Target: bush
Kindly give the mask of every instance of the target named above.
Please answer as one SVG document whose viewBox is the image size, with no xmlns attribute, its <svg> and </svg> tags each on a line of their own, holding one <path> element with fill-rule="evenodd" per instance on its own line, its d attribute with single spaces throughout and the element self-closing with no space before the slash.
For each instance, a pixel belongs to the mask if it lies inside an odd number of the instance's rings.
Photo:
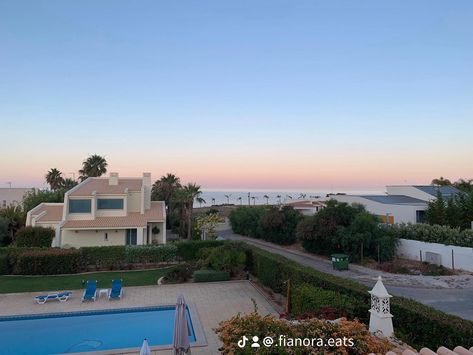
<svg viewBox="0 0 473 355">
<path fill-rule="evenodd" d="M 198 255 L 200 259 L 199 265 L 204 268 L 209 268 L 218 271 L 225 271 L 233 275 L 243 270 L 246 263 L 246 253 L 241 247 L 239 243 L 227 243 L 221 246 L 213 248 L 204 248 L 200 250 Z"/>
<path fill-rule="evenodd" d="M 83 268 L 88 268 L 86 267 L 92 266 L 98 269 L 107 269 L 111 270 L 124 268 L 123 267 L 126 262 L 126 246 L 102 246 L 100 247 L 83 247 L 79 249 L 81 254 L 81 259 Z"/>
<path fill-rule="evenodd" d="M 127 263 L 152 263 L 171 262 L 176 260 L 177 256 L 177 246 L 170 244 L 168 245 L 154 245 L 132 246 L 128 246 L 125 248 L 126 260 Z"/>
<path fill-rule="evenodd" d="M 256 238 L 260 238 L 259 222 L 261 217 L 267 209 L 267 207 L 261 206 L 241 206 L 231 211 L 229 217 L 230 222 L 233 232 L 239 234 Z"/>
<path fill-rule="evenodd" d="M 172 269 L 171 271 L 166 274 L 165 278 L 165 282 L 168 283 L 182 283 L 187 281 L 192 277 L 193 271 L 193 267 L 189 264 L 185 263 L 187 264 L 181 264 L 173 268 Z"/>
<path fill-rule="evenodd" d="M 255 354 L 254 348 L 251 348 L 251 340 L 243 349 L 237 345 L 239 340 L 244 336 L 258 336 L 260 340 L 267 336 L 272 336 L 276 343 L 281 335 L 293 339 L 314 338 L 326 340 L 330 338 L 338 339 L 336 343 L 331 346 L 325 346 L 317 343 L 307 346 L 296 344 L 292 346 L 283 342 L 279 347 L 274 346 L 268 347 L 261 346 L 256 353 L 261 354 L 320 354 L 333 355 L 338 354 L 365 355 L 369 353 L 385 354 L 393 346 L 386 340 L 380 339 L 369 333 L 365 325 L 358 322 L 344 320 L 336 324 L 317 319 L 312 319 L 294 323 L 284 319 L 278 319 L 271 315 L 261 316 L 256 311 L 250 314 L 244 315 L 239 314 L 226 321 L 220 323 L 216 331 L 223 345 L 219 350 L 225 355 L 236 354 L 244 355 Z M 354 343 L 349 342 L 350 338 Z M 346 343 L 342 343 L 345 338 Z"/>
<path fill-rule="evenodd" d="M 446 245 L 450 245 L 473 248 L 473 230 L 470 229 L 460 230 L 460 228 L 453 228 L 446 226 L 422 224 L 401 224 L 397 225 L 382 226 L 387 233 L 395 234 L 398 238 L 414 240 L 432 243 L 438 243 Z"/>
<path fill-rule="evenodd" d="M 193 273 L 194 282 L 206 282 L 223 281 L 227 281 L 231 278 L 229 273 L 225 271 L 205 270 L 198 270 Z"/>
<path fill-rule="evenodd" d="M 7 255 L 1 255 L 0 253 L 0 275 L 6 275 L 10 273 L 10 269 L 8 257 Z"/>
<path fill-rule="evenodd" d="M 29 226 L 21 229 L 16 233 L 15 240 L 15 245 L 18 247 L 51 247 L 53 238 L 55 237 L 55 231 L 51 228 L 46 228 L 37 226 L 35 227 Z"/>
<path fill-rule="evenodd" d="M 257 277 L 264 285 L 269 287 L 275 292 L 284 294 L 287 290 L 284 282 L 290 278 L 294 287 L 304 284 L 308 284 L 326 290 L 330 290 L 357 300 L 353 310 L 353 315 L 366 323 L 368 319 L 368 311 L 370 303 L 370 298 L 367 287 L 356 282 L 320 272 L 311 268 L 305 267 L 279 255 L 272 254 L 255 247 L 247 247 L 247 264 L 251 273 Z M 442 312 L 414 301 L 400 297 L 392 297 L 391 302 L 391 311 L 394 315 L 393 322 L 396 335 L 405 342 L 417 348 L 426 347 L 437 349 L 440 345 L 453 348 L 460 344 L 468 348 L 473 346 L 473 322 L 451 315 Z"/>
<path fill-rule="evenodd" d="M 79 272 L 81 268 L 81 256 L 79 250 L 69 249 L 70 250 L 60 249 L 47 249 L 43 250 L 29 251 L 19 254 L 14 269 L 14 274 L 27 275 L 43 275 L 66 274 L 70 274 Z"/>
<path fill-rule="evenodd" d="M 220 246 L 224 244 L 224 241 L 210 240 L 206 241 L 198 240 L 194 240 L 192 241 L 182 241 L 175 243 L 177 250 L 177 254 L 182 260 L 187 261 L 196 260 L 198 251 L 203 248 L 214 247 Z"/>
<path fill-rule="evenodd" d="M 342 317 L 353 318 L 355 305 L 366 308 L 366 304 L 360 304 L 355 298 L 340 294 L 340 293 L 315 287 L 308 284 L 301 284 L 301 285 L 294 287 L 292 291 L 291 303 L 292 313 L 296 315 L 313 312 L 318 315 L 326 308 L 330 308 L 334 309 L 337 318 Z"/>
</svg>

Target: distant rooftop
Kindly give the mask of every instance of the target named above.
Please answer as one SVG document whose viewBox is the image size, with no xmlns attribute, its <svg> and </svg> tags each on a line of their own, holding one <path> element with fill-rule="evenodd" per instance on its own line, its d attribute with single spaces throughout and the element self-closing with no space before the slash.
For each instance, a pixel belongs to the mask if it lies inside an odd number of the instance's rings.
<svg viewBox="0 0 473 355">
<path fill-rule="evenodd" d="M 376 202 L 384 204 L 389 204 L 410 205 L 425 205 L 426 203 L 425 201 L 407 196 L 403 195 L 360 195 L 360 197 Z"/>
<path fill-rule="evenodd" d="M 460 190 L 452 186 L 447 186 L 425 185 L 414 185 L 414 187 L 422 191 L 435 197 L 437 196 L 438 192 L 440 192 L 444 198 L 448 198 L 460 193 Z"/>
</svg>

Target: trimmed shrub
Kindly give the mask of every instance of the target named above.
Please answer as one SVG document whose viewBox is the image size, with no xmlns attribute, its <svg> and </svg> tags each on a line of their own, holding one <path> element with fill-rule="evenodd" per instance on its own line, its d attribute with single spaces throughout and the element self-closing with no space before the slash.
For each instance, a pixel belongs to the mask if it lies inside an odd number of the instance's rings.
<svg viewBox="0 0 473 355">
<path fill-rule="evenodd" d="M 231 278 L 229 273 L 225 271 L 205 270 L 198 270 L 193 273 L 194 282 L 208 282 L 223 281 L 227 281 Z"/>
<path fill-rule="evenodd" d="M 7 271 L 6 274 L 11 274 L 17 261 L 18 256 L 25 252 L 41 250 L 48 250 L 44 248 L 32 247 L 15 247 L 9 246 L 11 247 L 6 247 L 0 248 L 0 257 L 4 256 L 6 258 L 6 262 L 5 266 L 7 267 Z"/>
<path fill-rule="evenodd" d="M 292 290 L 291 305 L 293 314 L 296 315 L 313 312 L 319 314 L 326 308 L 331 308 L 335 310 L 336 318 L 341 317 L 353 318 L 355 306 L 367 308 L 365 304 L 360 304 L 355 298 L 340 294 L 340 293 L 315 287 L 308 284 L 303 284 L 296 287 Z"/>
<path fill-rule="evenodd" d="M 269 253 L 258 248 L 247 246 L 247 265 L 252 273 L 265 285 L 269 287 L 275 292 L 284 294 L 287 290 L 284 281 L 290 279 L 295 287 L 306 284 L 328 290 L 356 299 L 361 306 L 354 305 L 353 315 L 366 323 L 368 319 L 368 311 L 370 303 L 370 297 L 368 293 L 368 288 L 361 284 L 356 282 L 320 272 L 311 268 L 305 267 L 282 256 Z M 391 299 L 391 311 L 394 315 L 393 322 L 396 335 L 405 342 L 417 348 L 427 347 L 435 349 L 441 346 L 453 348 L 460 344 L 468 348 L 473 346 L 473 322 L 439 311 L 415 301 L 396 296 Z"/>
<path fill-rule="evenodd" d="M 18 247 L 51 247 L 52 241 L 55 236 L 55 231 L 51 228 L 46 228 L 37 226 L 35 227 L 29 226 L 20 229 L 16 234 L 15 239 L 15 245 Z"/>
<path fill-rule="evenodd" d="M 79 272 L 81 267 L 81 256 L 79 250 L 69 249 L 48 249 L 44 250 L 28 251 L 18 255 L 14 270 L 14 274 L 27 275 L 43 275 L 66 274 L 70 274 Z"/>
<path fill-rule="evenodd" d="M 127 246 L 125 250 L 126 258 L 127 263 L 152 263 L 171 262 L 176 260 L 177 256 L 177 246 L 170 244 L 168 245 L 154 245 L 132 246 Z"/>
<path fill-rule="evenodd" d="M 233 232 L 239 234 L 244 235 L 256 238 L 260 238 L 259 231 L 259 222 L 261 217 L 268 208 L 264 206 L 241 206 L 230 212 L 229 219 Z"/>
<path fill-rule="evenodd" d="M 5 275 L 10 273 L 10 268 L 7 255 L 1 255 L 0 253 L 0 275 Z"/>
<path fill-rule="evenodd" d="M 241 248 L 240 243 L 227 242 L 227 243 L 221 246 L 213 248 L 204 248 L 199 251 L 198 256 L 201 259 L 199 265 L 204 268 L 209 268 L 218 271 L 225 271 L 233 275 L 243 270 L 246 263 L 246 252 Z"/>
<path fill-rule="evenodd" d="M 193 270 L 192 266 L 186 263 L 185 263 L 172 268 L 172 270 L 167 273 L 165 277 L 165 283 L 182 283 L 187 281 L 191 278 L 193 274 Z"/>
<path fill-rule="evenodd" d="M 100 247 L 84 247 L 80 248 L 81 259 L 83 268 L 88 268 L 86 267 L 92 266 L 98 269 L 110 269 L 110 270 L 122 268 L 126 262 L 126 250 L 125 246 L 102 246 Z"/>
<path fill-rule="evenodd" d="M 177 254 L 182 260 L 187 261 L 196 260 L 198 251 L 203 248 L 210 248 L 220 246 L 224 244 L 224 241 L 210 240 L 206 241 L 198 240 L 193 240 L 191 241 L 182 241 L 175 243 L 177 250 Z"/>
</svg>

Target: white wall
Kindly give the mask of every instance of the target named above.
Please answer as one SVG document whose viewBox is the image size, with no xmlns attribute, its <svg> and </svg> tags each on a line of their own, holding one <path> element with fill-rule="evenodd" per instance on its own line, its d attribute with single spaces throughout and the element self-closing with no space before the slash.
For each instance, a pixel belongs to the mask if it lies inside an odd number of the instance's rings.
<svg viewBox="0 0 473 355">
<path fill-rule="evenodd" d="M 104 246 L 121 245 L 125 245 L 125 240 L 126 230 L 116 230 L 112 229 L 106 230 L 86 230 L 77 230 L 77 234 L 75 230 L 64 229 L 62 230 L 61 243 L 61 247 L 75 247 L 77 248 L 87 246 Z M 105 233 L 109 234 L 108 235 L 108 241 L 105 241 Z"/>
<path fill-rule="evenodd" d="M 394 223 L 417 223 L 416 218 L 416 210 L 424 210 L 428 207 L 424 206 L 400 205 L 389 204 L 385 204 L 366 199 L 358 196 L 342 195 L 335 195 L 330 197 L 340 202 L 354 203 L 358 203 L 364 205 L 367 211 L 377 215 L 384 216 L 389 213 L 390 215 L 394 217 Z"/>
<path fill-rule="evenodd" d="M 442 265 L 448 268 L 452 268 L 452 251 L 453 249 L 454 261 L 454 265 L 455 269 L 461 269 L 469 271 L 473 271 L 473 248 L 462 247 L 446 245 L 435 243 L 430 243 L 419 241 L 403 239 L 400 239 L 400 243 L 397 252 L 398 256 L 413 260 L 420 260 L 420 252 L 422 252 L 422 260 L 426 261 L 426 252 L 430 252 L 440 254 L 441 264 Z"/>
</svg>

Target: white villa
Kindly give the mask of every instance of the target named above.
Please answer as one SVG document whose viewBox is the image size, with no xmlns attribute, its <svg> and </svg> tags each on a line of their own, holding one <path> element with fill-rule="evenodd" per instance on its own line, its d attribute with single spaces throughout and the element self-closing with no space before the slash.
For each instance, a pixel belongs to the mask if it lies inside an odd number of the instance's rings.
<svg viewBox="0 0 473 355">
<path fill-rule="evenodd" d="M 42 203 L 27 213 L 26 225 L 49 227 L 55 229 L 56 233 L 52 246 L 59 247 L 69 247 L 162 244 L 166 244 L 166 209 L 163 201 L 151 201 L 151 173 L 143 173 L 142 178 L 120 178 L 118 173 L 110 173 L 109 178 L 88 178 L 70 190 L 66 192 L 63 203 Z"/>
</svg>

